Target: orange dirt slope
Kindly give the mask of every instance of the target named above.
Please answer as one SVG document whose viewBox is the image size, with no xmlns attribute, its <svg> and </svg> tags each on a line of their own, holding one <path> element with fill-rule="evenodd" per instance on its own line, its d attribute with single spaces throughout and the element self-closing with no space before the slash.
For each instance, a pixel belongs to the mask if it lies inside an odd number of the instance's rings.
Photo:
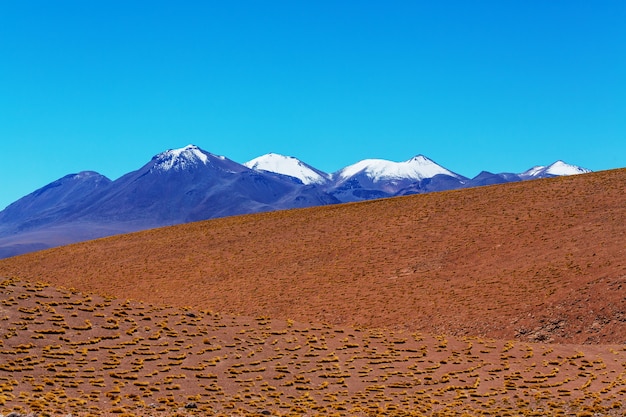
<svg viewBox="0 0 626 417">
<path fill-rule="evenodd" d="M 225 218 L 101 239 L 11 258 L 0 261 L 0 276 L 44 281 L 81 290 L 154 303 L 198 308 L 256 317 L 260 315 L 345 326 L 361 326 L 462 336 L 467 335 L 520 340 L 577 343 L 626 343 L 626 168 L 581 175 L 357 203 Z"/>
</svg>

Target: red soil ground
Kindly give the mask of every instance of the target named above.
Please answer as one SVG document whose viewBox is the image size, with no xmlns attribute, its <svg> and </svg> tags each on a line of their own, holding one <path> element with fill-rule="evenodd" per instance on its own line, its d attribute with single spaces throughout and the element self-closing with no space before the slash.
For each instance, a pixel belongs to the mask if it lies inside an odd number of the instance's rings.
<svg viewBox="0 0 626 417">
<path fill-rule="evenodd" d="M 19 412 L 41 415 L 208 416 L 418 416 L 531 415 L 622 416 L 626 401 L 626 351 L 622 345 L 565 345 L 492 340 L 479 337 L 459 337 L 365 328 L 346 328 L 257 317 L 232 316 L 204 310 L 183 309 L 110 298 L 23 281 L 8 280 L 0 283 L 0 413 Z"/>
<path fill-rule="evenodd" d="M 300 321 L 440 334 L 565 343 L 625 343 L 626 335 L 626 169 L 581 175 L 358 203 L 219 219 L 107 238 L 25 255 L 0 261 L 0 276 L 46 281 L 84 291 L 177 306 L 185 306 L 253 317 L 260 315 Z"/>
</svg>

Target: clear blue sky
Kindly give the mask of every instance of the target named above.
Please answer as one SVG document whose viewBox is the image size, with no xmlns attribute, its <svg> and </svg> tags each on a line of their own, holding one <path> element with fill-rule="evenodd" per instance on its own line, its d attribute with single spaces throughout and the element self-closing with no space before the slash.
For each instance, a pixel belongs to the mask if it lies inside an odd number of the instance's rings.
<svg viewBox="0 0 626 417">
<path fill-rule="evenodd" d="M 130 1 L 0 1 L 0 208 L 66 174 L 92 169 L 114 179 L 147 163 L 154 154 L 191 143 L 241 163 L 270 151 L 297 157 L 329 173 L 367 157 L 403 161 L 421 153 L 461 175 L 474 176 L 481 170 L 519 172 L 538 164 L 546 165 L 558 159 L 595 170 L 626 167 L 626 2 L 622 0 L 452 1 Z"/>
</svg>

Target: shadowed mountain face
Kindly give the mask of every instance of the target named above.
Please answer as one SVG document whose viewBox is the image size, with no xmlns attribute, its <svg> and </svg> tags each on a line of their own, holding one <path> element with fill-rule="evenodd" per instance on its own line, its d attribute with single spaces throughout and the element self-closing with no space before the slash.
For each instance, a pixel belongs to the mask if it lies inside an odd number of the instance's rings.
<svg viewBox="0 0 626 417">
<path fill-rule="evenodd" d="M 86 291 L 179 306 L 187 306 L 255 317 L 259 315 L 346 326 L 364 326 L 462 336 L 476 335 L 525 341 L 581 343 L 626 343 L 626 301 L 623 290 L 626 283 L 626 169 L 587 174 L 337 205 L 222 218 L 103 239 L 0 260 L 0 276 L 42 280 Z"/>
<path fill-rule="evenodd" d="M 83 172 L 81 173 L 68 175 L 28 195 L 0 212 L 0 230 L 4 234 L 30 230 L 44 224 L 51 224 L 64 221 L 73 214 L 82 203 L 86 196 L 107 188 L 111 182 L 108 178 L 94 172 Z"/>
<path fill-rule="evenodd" d="M 320 204 L 333 199 L 323 197 L 316 189 L 303 190 L 300 184 L 292 179 L 267 172 L 256 172 L 225 158 L 206 153 L 196 149 L 196 153 L 204 157 L 193 159 L 188 156 L 183 160 L 170 160 L 162 155 L 157 156 L 148 164 L 137 171 L 127 174 L 111 184 L 109 188 L 92 196 L 90 205 L 78 215 L 96 221 L 129 222 L 147 227 L 175 224 L 217 217 L 288 208 L 292 207 L 289 200 L 284 202 L 286 196 L 304 195 L 313 202 Z"/>
<path fill-rule="evenodd" d="M 498 174 L 482 173 L 474 179 L 468 179 L 444 168 L 424 156 L 419 155 L 405 162 L 394 162 L 375 159 L 365 160 L 345 168 L 332 175 L 324 173 L 294 158 L 270 154 L 255 159 L 243 165 L 190 145 L 181 149 L 169 150 L 157 155 L 139 170 L 131 172 L 114 181 L 94 172 L 83 172 L 66 176 L 18 200 L 0 213 L 0 258 L 80 241 L 152 228 L 220 217 L 287 209 L 317 206 L 447 190 L 583 172 L 588 171 L 559 162 L 547 167 L 536 167 L 521 174 Z"/>
<path fill-rule="evenodd" d="M 212 218 L 259 212 L 340 203 L 337 199 L 317 187 L 304 185 L 295 178 L 270 172 L 252 170 L 229 159 L 211 154 L 191 145 L 183 149 L 167 151 L 156 156 L 145 166 L 114 181 L 95 173 L 87 172 L 67 176 L 19 200 L 0 213 L 0 258 L 59 245 L 122 233 Z"/>
</svg>

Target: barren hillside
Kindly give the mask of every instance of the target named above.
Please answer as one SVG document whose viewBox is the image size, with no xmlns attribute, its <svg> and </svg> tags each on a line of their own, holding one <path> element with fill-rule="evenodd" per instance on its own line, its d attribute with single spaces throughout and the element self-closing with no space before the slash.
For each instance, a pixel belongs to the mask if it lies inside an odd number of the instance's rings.
<svg viewBox="0 0 626 417">
<path fill-rule="evenodd" d="M 254 317 L 264 315 L 277 319 L 294 319 L 301 322 L 425 332 L 432 334 L 465 335 L 544 342 L 591 343 L 626 343 L 626 169 L 573 176 L 350 204 L 218 219 L 103 239 L 21 256 L 0 261 L 0 276 L 44 281 L 81 290 L 154 303 L 197 308 Z"/>
<path fill-rule="evenodd" d="M 361 328 L 347 328 L 258 317 L 233 316 L 205 310 L 184 309 L 109 298 L 27 281 L 7 280 L 0 283 L 0 413 L 92 417 L 104 415 L 143 416 L 368 416 L 470 416 L 487 415 L 510 416 L 531 415 L 622 416 L 626 388 L 625 351 L 622 345 L 608 346 L 543 344 Z"/>
</svg>

